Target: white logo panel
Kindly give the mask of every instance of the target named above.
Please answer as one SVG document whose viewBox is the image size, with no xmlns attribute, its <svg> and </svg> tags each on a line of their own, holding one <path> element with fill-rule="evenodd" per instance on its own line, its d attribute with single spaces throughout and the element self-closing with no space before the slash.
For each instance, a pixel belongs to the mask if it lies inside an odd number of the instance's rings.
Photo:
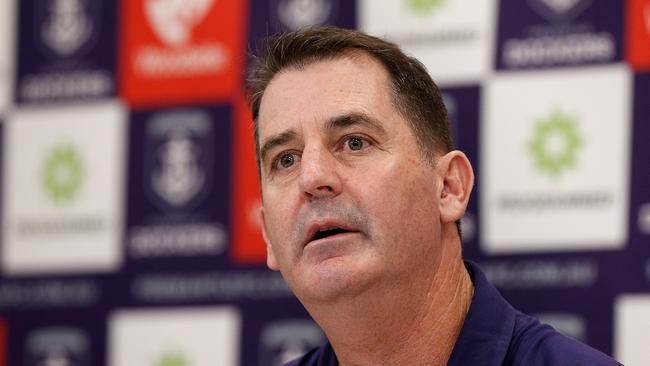
<svg viewBox="0 0 650 366">
<path fill-rule="evenodd" d="M 499 75 L 487 83 L 482 107 L 483 115 L 481 142 L 481 218 L 483 222 L 481 236 L 482 248 L 489 253 L 531 252 L 612 249 L 620 248 L 625 244 L 627 234 L 630 128 L 630 101 L 631 75 L 625 66 L 615 66 L 557 71 L 516 73 Z"/>
<path fill-rule="evenodd" d="M 20 110 L 10 116 L 6 131 L 4 164 L 6 179 L 4 194 L 3 269 L 9 273 L 59 273 L 114 270 L 121 262 L 121 252 L 123 184 L 125 110 L 120 103 L 107 103 L 64 108 L 37 108 Z"/>
<path fill-rule="evenodd" d="M 0 1 L 0 115 L 5 113 L 12 98 L 11 95 L 13 76 L 14 71 L 13 66 L 13 56 L 15 52 L 14 42 L 16 21 L 15 3 L 13 0 Z"/>
<path fill-rule="evenodd" d="M 614 357 L 623 364 L 628 365 L 650 365 L 650 352 L 648 352 L 648 334 L 650 334 L 650 295 L 638 295 L 621 295 L 616 299 L 614 307 L 615 314 L 614 351 Z"/>
<path fill-rule="evenodd" d="M 110 352 L 109 366 L 134 366 L 151 365 L 234 366 L 239 365 L 239 345 L 241 321 L 241 314 L 233 307 L 212 307 L 208 308 L 184 308 L 169 310 L 127 310 L 114 313 L 109 320 L 109 331 Z"/>
<path fill-rule="evenodd" d="M 491 69 L 496 19 L 496 2 L 492 0 L 481 1 L 461 0 L 398 0 L 382 1 L 362 0 L 359 4 L 359 26 L 361 30 L 377 36 L 384 37 L 396 43 L 406 51 L 421 61 L 427 68 L 435 81 L 440 84 L 448 84 L 463 83 L 480 79 Z"/>
</svg>

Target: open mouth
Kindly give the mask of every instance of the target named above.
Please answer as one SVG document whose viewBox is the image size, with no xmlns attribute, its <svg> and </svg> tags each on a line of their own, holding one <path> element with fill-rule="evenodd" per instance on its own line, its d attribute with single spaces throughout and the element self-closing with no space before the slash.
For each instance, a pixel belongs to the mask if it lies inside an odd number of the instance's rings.
<svg viewBox="0 0 650 366">
<path fill-rule="evenodd" d="M 339 228 L 340 227 L 330 227 L 328 228 L 324 228 L 317 231 L 312 238 L 311 241 L 313 241 L 339 234 L 352 232 L 351 231 Z"/>
</svg>

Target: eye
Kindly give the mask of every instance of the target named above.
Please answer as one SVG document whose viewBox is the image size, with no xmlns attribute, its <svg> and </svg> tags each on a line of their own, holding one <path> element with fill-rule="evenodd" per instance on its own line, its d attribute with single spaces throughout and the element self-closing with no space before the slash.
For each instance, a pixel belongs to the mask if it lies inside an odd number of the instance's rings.
<svg viewBox="0 0 650 366">
<path fill-rule="evenodd" d="M 365 144 L 366 143 L 364 139 L 359 137 L 350 137 L 346 142 L 347 146 L 350 150 L 357 151 L 363 149 Z"/>
<path fill-rule="evenodd" d="M 294 165 L 297 161 L 298 157 L 295 153 L 291 153 L 287 152 L 280 155 L 278 157 L 274 163 L 273 165 L 275 169 L 285 169 L 289 168 Z"/>
</svg>

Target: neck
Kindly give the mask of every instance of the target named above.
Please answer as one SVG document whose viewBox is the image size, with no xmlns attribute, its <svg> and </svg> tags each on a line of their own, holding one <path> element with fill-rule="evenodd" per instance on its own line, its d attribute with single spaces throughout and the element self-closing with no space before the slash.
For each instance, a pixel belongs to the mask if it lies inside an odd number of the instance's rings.
<svg viewBox="0 0 650 366">
<path fill-rule="evenodd" d="M 417 273 L 396 285 L 379 286 L 353 298 L 341 299 L 335 303 L 318 306 L 306 306 L 311 314 L 324 330 L 328 337 L 342 366 L 370 365 L 446 365 L 463 325 L 473 294 L 473 285 L 460 255 L 460 241 L 454 232 L 456 241 L 442 250 L 442 254 L 434 273 Z"/>
</svg>

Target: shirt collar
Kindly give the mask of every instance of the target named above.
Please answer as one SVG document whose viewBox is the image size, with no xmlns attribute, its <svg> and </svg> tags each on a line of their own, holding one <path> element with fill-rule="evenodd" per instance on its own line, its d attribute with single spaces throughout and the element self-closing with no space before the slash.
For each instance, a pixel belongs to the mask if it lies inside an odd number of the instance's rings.
<svg viewBox="0 0 650 366">
<path fill-rule="evenodd" d="M 500 366 L 505 358 L 513 332 L 515 323 L 515 311 L 512 307 L 499 293 L 497 289 L 488 282 L 485 276 L 476 264 L 470 261 L 465 261 L 466 268 L 474 284 L 474 292 L 471 304 L 462 329 L 451 355 L 448 365 L 473 365 Z"/>
</svg>

